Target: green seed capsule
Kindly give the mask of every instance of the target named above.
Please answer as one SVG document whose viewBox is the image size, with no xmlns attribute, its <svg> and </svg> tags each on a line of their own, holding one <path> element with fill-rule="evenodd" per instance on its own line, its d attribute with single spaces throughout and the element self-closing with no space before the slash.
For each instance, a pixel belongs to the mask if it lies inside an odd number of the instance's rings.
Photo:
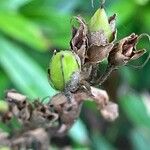
<svg viewBox="0 0 150 150">
<path fill-rule="evenodd" d="M 73 74 L 80 71 L 80 62 L 75 54 L 74 54 L 70 51 L 63 51 L 56 53 L 52 58 L 50 62 L 49 69 L 49 74 L 50 84 L 56 89 L 61 91 L 65 90 L 66 86 L 72 79 Z"/>
<path fill-rule="evenodd" d="M 105 8 L 99 8 L 92 17 L 89 24 L 89 28 L 91 32 L 95 32 L 98 31 L 103 30 L 105 35 L 108 40 L 110 40 L 112 35 L 112 33 L 110 25 L 108 21 L 108 18 L 106 13 L 104 9 Z"/>
<path fill-rule="evenodd" d="M 3 112 L 4 113 L 8 111 L 9 107 L 7 102 L 2 100 L 0 100 L 0 112 Z"/>
</svg>

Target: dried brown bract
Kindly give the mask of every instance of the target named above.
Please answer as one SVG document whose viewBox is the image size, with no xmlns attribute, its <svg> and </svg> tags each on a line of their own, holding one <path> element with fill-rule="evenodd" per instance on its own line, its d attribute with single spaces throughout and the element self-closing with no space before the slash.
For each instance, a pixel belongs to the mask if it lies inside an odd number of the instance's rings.
<svg viewBox="0 0 150 150">
<path fill-rule="evenodd" d="M 138 58 L 142 56 L 146 51 L 145 49 L 138 50 L 137 51 L 136 46 L 138 42 L 138 38 L 139 36 L 135 34 L 131 34 L 131 35 L 122 39 L 114 45 L 114 46 L 112 50 L 109 54 L 108 60 L 111 65 L 118 66 L 126 65 L 129 61 L 138 59 Z"/>
<path fill-rule="evenodd" d="M 72 38 L 70 42 L 71 48 L 79 57 L 81 60 L 81 64 L 84 64 L 87 53 L 87 49 L 88 43 L 87 34 L 88 30 L 87 32 L 87 26 L 83 18 L 79 16 L 75 17 L 75 18 L 78 22 L 79 23 L 79 27 L 78 28 L 73 25 L 72 28 Z"/>
</svg>

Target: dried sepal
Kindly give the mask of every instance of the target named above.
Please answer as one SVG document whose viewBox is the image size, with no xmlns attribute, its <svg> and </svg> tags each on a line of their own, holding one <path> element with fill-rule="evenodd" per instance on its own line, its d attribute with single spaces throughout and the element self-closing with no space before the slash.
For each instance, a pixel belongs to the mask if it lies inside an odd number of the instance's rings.
<svg viewBox="0 0 150 150">
<path fill-rule="evenodd" d="M 146 50 L 145 49 L 141 49 L 143 50 L 133 51 L 133 57 L 132 55 L 131 60 L 135 60 L 139 58 L 145 53 L 146 53 Z"/>
<path fill-rule="evenodd" d="M 110 101 L 109 102 L 109 97 L 106 91 L 92 87 L 91 88 L 91 92 L 93 95 L 93 97 L 91 97 L 96 103 L 97 104 L 97 108 L 99 109 L 101 113 L 104 118 L 105 119 L 109 121 L 114 121 L 119 115 L 118 109 L 118 105 Z"/>
<path fill-rule="evenodd" d="M 91 87 L 91 92 L 93 96 L 91 98 L 96 102 L 97 106 L 99 109 L 103 108 L 107 105 L 109 101 L 109 97 L 106 91 L 93 87 Z"/>
<path fill-rule="evenodd" d="M 86 93 L 81 91 L 76 92 L 74 95 L 76 101 L 81 102 L 86 101 L 90 101 L 88 100 L 95 102 L 97 106 L 98 110 L 100 110 L 100 112 L 104 118 L 105 119 L 109 121 L 114 121 L 119 115 L 118 109 L 118 105 L 110 101 L 109 102 L 109 97 L 106 91 L 93 87 L 91 87 L 91 94 Z"/>
<path fill-rule="evenodd" d="M 100 110 L 101 114 L 104 118 L 105 119 L 109 121 L 114 121 L 117 117 L 118 119 L 119 114 L 118 109 L 118 105 L 112 102 L 108 102 L 108 103 L 105 107 Z"/>
<path fill-rule="evenodd" d="M 110 62 L 108 63 L 112 65 L 119 66 L 126 65 L 129 61 L 137 59 L 143 55 L 146 51 L 145 49 L 140 50 L 136 50 L 136 46 L 138 43 L 139 39 L 138 37 L 140 36 L 133 34 L 131 34 L 131 35 L 122 39 L 117 43 L 114 46 L 112 50 L 109 54 L 108 61 Z"/>
<path fill-rule="evenodd" d="M 87 26 L 85 22 L 82 17 L 78 16 L 74 18 L 78 21 L 79 24 L 79 27 L 77 28 L 74 26 L 72 26 L 72 38 L 70 42 L 71 48 L 80 58 L 81 60 L 81 64 L 84 64 L 84 59 L 85 61 L 87 47 L 88 43 L 87 36 Z"/>
<path fill-rule="evenodd" d="M 86 61 L 87 59 L 87 62 L 94 63 L 98 63 L 102 61 L 103 61 L 103 59 L 107 58 L 107 57 L 113 46 L 113 44 L 111 43 L 104 46 L 102 45 L 100 46 L 96 45 L 92 45 L 91 48 L 90 46 L 87 52 L 88 59 L 87 57 Z"/>
<path fill-rule="evenodd" d="M 97 108 L 101 111 L 100 112 L 104 119 L 108 120 L 109 121 L 114 121 L 117 117 L 118 119 L 119 114 L 118 109 L 118 105 L 116 103 L 109 101 L 109 97 L 106 91 L 92 87 L 91 88 L 91 92 L 93 95 L 93 99 L 96 103 L 97 104 Z"/>
</svg>

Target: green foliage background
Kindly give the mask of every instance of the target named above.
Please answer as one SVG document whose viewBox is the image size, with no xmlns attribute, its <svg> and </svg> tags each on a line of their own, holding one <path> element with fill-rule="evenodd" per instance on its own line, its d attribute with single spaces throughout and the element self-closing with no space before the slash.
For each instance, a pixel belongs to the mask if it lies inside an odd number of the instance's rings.
<svg viewBox="0 0 150 150">
<path fill-rule="evenodd" d="M 70 20 L 72 16 L 80 14 L 88 20 L 90 17 L 98 7 L 99 1 L 94 0 L 94 8 L 91 7 L 91 0 L 8 0 L 1 0 L 0 3 L 0 98 L 3 99 L 5 90 L 14 88 L 33 99 L 38 97 L 43 98 L 47 96 L 53 96 L 56 92 L 48 83 L 46 74 L 48 65 L 54 49 L 68 49 L 71 35 L 71 27 Z M 86 103 L 81 114 L 81 118 L 71 130 L 69 134 L 69 143 L 73 148 L 101 150 L 125 149 L 142 150 L 149 150 L 150 134 L 150 78 L 149 74 L 150 70 L 150 62 L 145 67 L 140 70 L 137 70 L 131 67 L 124 67 L 117 72 L 112 78 L 114 82 L 108 81 L 104 87 L 110 95 L 110 99 L 118 103 L 119 103 L 120 112 L 120 116 L 114 123 L 109 123 L 99 118 L 101 118 L 95 106 L 90 103 Z M 116 12 L 118 17 L 117 16 L 118 39 L 128 35 L 134 32 L 138 34 L 143 33 L 150 33 L 150 0 L 107 0 L 105 6 L 109 16 Z M 139 48 L 143 46 L 150 49 L 149 44 L 147 39 L 143 39 L 139 45 Z M 100 122 L 96 123 L 86 116 L 92 113 L 92 118 Z M 133 64 L 141 64 L 147 56 L 144 57 Z M 54 142 L 54 147 L 57 147 L 57 142 Z M 65 146 L 65 142 L 62 143 L 61 147 Z"/>
</svg>

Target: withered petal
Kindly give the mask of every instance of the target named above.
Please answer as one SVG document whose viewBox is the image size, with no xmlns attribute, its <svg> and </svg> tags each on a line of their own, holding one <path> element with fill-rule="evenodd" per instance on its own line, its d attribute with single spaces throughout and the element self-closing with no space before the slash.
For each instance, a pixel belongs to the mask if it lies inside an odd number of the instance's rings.
<svg viewBox="0 0 150 150">
<path fill-rule="evenodd" d="M 124 54 L 125 52 L 126 54 L 126 50 L 131 47 L 134 47 L 136 43 L 137 39 L 137 34 L 136 36 L 133 32 L 131 35 L 126 37 L 122 39 L 118 42 L 117 43 L 115 46 L 115 48 L 117 44 L 118 46 L 116 49 L 116 51 Z"/>
<path fill-rule="evenodd" d="M 84 58 L 85 60 L 86 55 L 86 46 L 84 45 L 83 44 L 79 50 L 78 48 L 77 55 L 80 57 L 81 61 L 81 63 Z"/>
<path fill-rule="evenodd" d="M 78 30 L 76 27 L 72 26 L 72 36 L 73 38 L 76 34 Z"/>
<path fill-rule="evenodd" d="M 127 39 L 126 40 L 125 44 L 128 45 L 132 45 L 134 47 L 136 44 L 138 39 L 138 35 L 137 35 L 133 33 L 129 36 L 125 38 Z"/>
<path fill-rule="evenodd" d="M 128 56 L 126 57 L 130 57 L 133 51 L 133 49 L 132 45 L 128 45 L 130 46 L 124 47 L 123 55 Z"/>
<path fill-rule="evenodd" d="M 72 49 L 76 51 L 83 45 L 81 44 L 86 44 L 84 43 L 87 33 L 87 27 L 83 19 L 84 18 L 82 18 L 79 16 L 75 17 L 75 18 L 79 23 L 80 24 L 78 30 L 77 28 L 73 26 L 72 29 L 72 38 L 70 42 L 71 46 Z"/>
<path fill-rule="evenodd" d="M 115 44 L 111 52 L 113 53 L 120 52 L 118 53 L 123 53 L 123 44 L 125 43 L 126 39 L 125 37 L 124 39 L 122 39 L 117 43 Z"/>
<path fill-rule="evenodd" d="M 104 108 L 100 110 L 102 115 L 105 119 L 109 121 L 114 121 L 117 117 L 118 119 L 119 113 L 118 105 L 116 103 L 110 102 L 104 107 Z"/>
<path fill-rule="evenodd" d="M 108 58 L 108 62 L 112 65 L 118 66 L 125 65 L 130 59 L 131 58 L 124 55 L 119 51 L 116 50 L 118 49 L 116 46 L 116 48 L 112 50 L 109 54 Z"/>
<path fill-rule="evenodd" d="M 86 55 L 86 51 L 88 43 L 87 34 L 87 27 L 84 20 L 79 16 L 78 16 L 74 18 L 78 21 L 79 25 L 79 28 L 77 28 L 73 26 L 72 29 L 72 38 L 70 42 L 71 48 L 80 58 L 81 60 L 81 64 L 84 64 L 84 62 Z"/>
<path fill-rule="evenodd" d="M 132 57 L 129 59 L 134 60 L 135 60 L 142 56 L 145 52 L 146 54 L 146 50 L 145 49 L 141 49 L 143 50 L 133 51 Z"/>
</svg>

